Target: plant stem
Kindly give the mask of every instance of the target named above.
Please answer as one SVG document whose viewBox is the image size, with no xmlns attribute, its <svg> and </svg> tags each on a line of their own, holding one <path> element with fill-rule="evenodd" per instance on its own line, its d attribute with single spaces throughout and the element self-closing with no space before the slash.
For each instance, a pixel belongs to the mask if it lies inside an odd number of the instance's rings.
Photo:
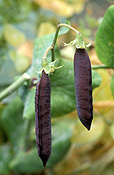
<svg viewBox="0 0 114 175">
<path fill-rule="evenodd" d="M 55 59 L 54 53 L 54 49 L 57 39 L 60 28 L 58 23 L 57 28 L 54 39 L 52 44 L 52 48 L 53 47 L 51 51 L 53 52 L 51 52 L 52 56 L 52 61 L 56 60 Z"/>
<path fill-rule="evenodd" d="M 0 93 L 0 101 L 14 92 L 17 88 L 21 86 L 25 81 L 30 80 L 30 76 L 26 73 L 25 73 L 17 80 L 4 90 Z"/>
<path fill-rule="evenodd" d="M 94 65 L 93 64 L 92 69 L 111 69 L 113 68 L 105 65 Z"/>
<path fill-rule="evenodd" d="M 71 26 L 67 24 L 62 23 L 57 25 L 60 27 L 66 27 L 72 30 L 76 33 L 80 33 L 80 32 Z"/>
<path fill-rule="evenodd" d="M 42 59 L 46 59 L 47 55 L 49 51 L 49 50 L 53 49 L 53 46 L 49 46 L 46 50 Z"/>
<path fill-rule="evenodd" d="M 61 27 L 66 27 L 72 30 L 76 33 L 80 33 L 80 32 L 71 26 L 67 24 L 62 23 L 57 25 L 57 29 L 55 35 L 52 45 L 53 49 L 52 47 L 52 61 L 56 60 L 55 59 L 54 53 L 54 49 L 58 36 L 59 31 Z"/>
</svg>

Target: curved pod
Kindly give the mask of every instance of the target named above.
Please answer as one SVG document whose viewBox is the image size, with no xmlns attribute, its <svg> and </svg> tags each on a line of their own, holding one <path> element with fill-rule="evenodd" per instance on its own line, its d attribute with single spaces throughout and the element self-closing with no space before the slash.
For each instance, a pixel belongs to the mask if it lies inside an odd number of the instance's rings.
<svg viewBox="0 0 114 175">
<path fill-rule="evenodd" d="M 78 115 L 80 120 L 85 127 L 89 130 L 90 130 L 91 124 L 93 117 L 93 113 L 92 96 L 92 82 L 91 65 L 90 60 L 87 51 L 84 49 L 77 49 L 74 58 L 74 68 L 75 86 L 76 103 L 77 111 Z"/>
<path fill-rule="evenodd" d="M 39 155 L 43 163 L 44 167 L 45 167 L 48 160 L 50 156 L 51 152 L 51 116 L 50 99 L 51 89 L 50 80 L 48 76 L 43 69 L 42 74 L 40 81 L 37 83 L 35 97 L 35 125 L 36 137 L 36 141 L 38 152 Z"/>
</svg>

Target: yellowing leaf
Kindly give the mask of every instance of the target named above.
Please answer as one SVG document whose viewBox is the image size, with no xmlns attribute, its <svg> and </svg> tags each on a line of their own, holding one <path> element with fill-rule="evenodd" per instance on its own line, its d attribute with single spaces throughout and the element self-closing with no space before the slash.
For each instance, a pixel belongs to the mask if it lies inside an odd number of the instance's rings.
<svg viewBox="0 0 114 175">
<path fill-rule="evenodd" d="M 45 23 L 41 23 L 38 30 L 38 36 L 40 37 L 46 35 L 50 33 L 54 33 L 56 30 L 55 26 L 53 25 L 51 24 L 53 23 L 47 22 L 43 22 Z"/>
<path fill-rule="evenodd" d="M 13 61 L 15 65 L 16 71 L 20 73 L 22 73 L 27 70 L 27 67 L 28 69 L 30 65 L 30 61 L 29 57 L 24 56 L 18 53 L 19 52 L 11 51 L 10 54 L 11 58 Z"/>
<path fill-rule="evenodd" d="M 102 79 L 102 81 L 100 87 L 95 89 L 93 93 L 94 101 L 97 102 L 95 101 L 100 101 L 102 98 L 102 102 L 104 100 L 113 100 L 113 99 L 110 87 L 110 82 L 111 78 L 110 73 L 106 70 L 100 69 L 96 71 L 101 75 Z"/>
<path fill-rule="evenodd" d="M 74 8 L 74 12 L 77 13 L 77 14 L 82 12 L 84 8 L 85 2 L 85 0 L 77 0 L 73 1 L 75 3 L 72 4 Z"/>
<path fill-rule="evenodd" d="M 60 15 L 65 17 L 69 17 L 74 13 L 78 13 L 78 14 L 82 12 L 83 11 L 86 0 L 69 0 L 71 1 L 67 0 L 33 0 L 43 8 L 51 10 Z"/>
<path fill-rule="evenodd" d="M 26 38 L 24 34 L 11 25 L 9 24 L 5 24 L 4 29 L 4 36 L 7 42 L 11 45 L 15 47 L 17 47 L 23 43 L 24 41 L 25 43 Z"/>
<path fill-rule="evenodd" d="M 75 48 L 72 46 L 68 46 L 61 49 L 61 55 L 67 59 L 69 60 L 73 60 L 74 58 Z"/>
<path fill-rule="evenodd" d="M 80 144 L 91 143 L 96 141 L 102 136 L 104 129 L 105 124 L 104 123 L 102 119 L 98 118 L 94 119 L 92 123 L 91 130 L 89 131 L 86 130 L 80 122 L 78 123 L 77 124 L 74 130 L 74 134 L 72 138 L 72 142 Z"/>
<path fill-rule="evenodd" d="M 114 139 L 114 123 L 113 123 L 110 128 L 110 133 L 113 139 Z"/>
<path fill-rule="evenodd" d="M 73 13 L 73 6 L 69 4 L 64 1 L 60 0 L 33 0 L 42 7 L 46 9 L 47 9 L 51 10 L 60 15 L 67 17 L 71 16 Z"/>
<path fill-rule="evenodd" d="M 20 46 L 18 49 L 18 53 L 24 56 L 30 57 L 32 62 L 33 50 L 33 43 L 31 41 L 27 41 L 25 42 L 21 45 Z"/>
</svg>

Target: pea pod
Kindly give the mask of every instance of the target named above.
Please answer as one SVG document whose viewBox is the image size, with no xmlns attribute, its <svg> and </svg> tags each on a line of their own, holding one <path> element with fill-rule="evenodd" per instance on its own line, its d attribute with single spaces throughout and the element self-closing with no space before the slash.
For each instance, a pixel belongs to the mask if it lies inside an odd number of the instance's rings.
<svg viewBox="0 0 114 175">
<path fill-rule="evenodd" d="M 50 99 L 51 89 L 50 80 L 48 76 L 45 72 L 43 69 L 42 74 L 40 81 L 37 83 L 35 97 L 35 124 L 36 138 L 36 142 L 39 156 L 41 159 L 43 163 L 44 167 L 45 167 L 48 160 L 50 156 L 51 152 L 51 116 L 50 103 Z"/>
<path fill-rule="evenodd" d="M 91 124 L 93 117 L 93 113 L 92 96 L 92 80 L 91 69 L 91 65 L 89 57 L 87 51 L 84 49 L 77 49 L 75 54 L 74 57 L 74 68 L 75 86 L 76 103 L 77 111 L 78 115 L 80 120 L 85 127 L 89 130 L 90 130 Z"/>
</svg>

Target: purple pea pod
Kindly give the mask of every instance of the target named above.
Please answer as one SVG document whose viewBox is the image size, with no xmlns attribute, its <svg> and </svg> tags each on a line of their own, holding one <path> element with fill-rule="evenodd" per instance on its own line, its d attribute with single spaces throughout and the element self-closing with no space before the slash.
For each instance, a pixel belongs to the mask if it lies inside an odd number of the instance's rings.
<svg viewBox="0 0 114 175">
<path fill-rule="evenodd" d="M 74 68 L 75 86 L 76 103 L 77 111 L 78 115 L 80 120 L 85 127 L 89 130 L 90 130 L 91 124 L 93 117 L 93 113 L 92 96 L 92 80 L 91 65 L 89 57 L 87 51 L 84 49 L 77 49 L 75 54 L 74 57 Z"/>
<path fill-rule="evenodd" d="M 35 122 L 36 140 L 37 148 L 39 156 L 41 159 L 43 163 L 44 167 L 46 167 L 46 164 L 50 156 L 51 152 L 51 107 L 50 103 L 51 89 L 50 80 L 48 76 L 43 69 L 41 78 L 37 84 L 36 88 L 35 99 Z"/>
</svg>

